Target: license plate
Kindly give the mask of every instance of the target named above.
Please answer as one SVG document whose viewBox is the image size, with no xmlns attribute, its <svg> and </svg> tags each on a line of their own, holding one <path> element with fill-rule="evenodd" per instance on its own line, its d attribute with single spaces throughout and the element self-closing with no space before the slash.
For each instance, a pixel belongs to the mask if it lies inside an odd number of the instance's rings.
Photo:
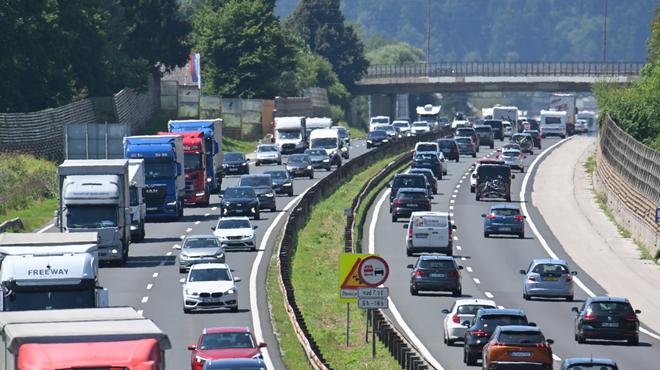
<svg viewBox="0 0 660 370">
<path fill-rule="evenodd" d="M 503 227 L 499 229 L 502 231 L 511 231 L 511 228 L 507 227 Z"/>
<path fill-rule="evenodd" d="M 415 237 L 418 238 L 427 238 L 428 236 L 428 234 L 424 233 L 422 234 L 415 234 Z"/>
<path fill-rule="evenodd" d="M 603 324 L 602 322 L 602 327 L 607 327 L 614 328 L 619 327 L 619 323 L 615 322 L 604 322 Z"/>
<path fill-rule="evenodd" d="M 237 169 L 239 168 L 228 168 L 229 173 L 230 172 L 239 170 Z"/>
<path fill-rule="evenodd" d="M 432 273 L 431 272 L 430 277 L 440 278 L 441 277 L 445 277 L 446 275 L 447 274 L 437 273 Z"/>
<path fill-rule="evenodd" d="M 517 352 L 512 352 L 510 353 L 512 357 L 529 357 L 531 356 L 531 352 L 525 352 L 515 351 Z"/>
<path fill-rule="evenodd" d="M 242 209 L 236 209 L 235 212 L 238 213 L 242 213 L 245 211 Z"/>
<path fill-rule="evenodd" d="M 414 203 L 409 203 L 405 205 L 408 207 L 415 207 L 418 205 Z"/>
<path fill-rule="evenodd" d="M 543 280 L 546 281 L 557 281 L 560 279 L 557 277 L 544 277 Z"/>
</svg>

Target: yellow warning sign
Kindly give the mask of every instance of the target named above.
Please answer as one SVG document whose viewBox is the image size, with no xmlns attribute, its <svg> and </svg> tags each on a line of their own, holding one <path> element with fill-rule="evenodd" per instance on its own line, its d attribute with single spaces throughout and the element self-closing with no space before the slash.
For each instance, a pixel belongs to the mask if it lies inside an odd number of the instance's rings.
<svg viewBox="0 0 660 370">
<path fill-rule="evenodd" d="M 370 256 L 374 256 L 374 254 L 341 253 L 339 259 L 339 300 L 341 302 L 357 302 L 358 298 L 357 293 L 357 289 L 363 287 L 370 287 L 359 279 L 359 267 L 362 260 Z"/>
</svg>

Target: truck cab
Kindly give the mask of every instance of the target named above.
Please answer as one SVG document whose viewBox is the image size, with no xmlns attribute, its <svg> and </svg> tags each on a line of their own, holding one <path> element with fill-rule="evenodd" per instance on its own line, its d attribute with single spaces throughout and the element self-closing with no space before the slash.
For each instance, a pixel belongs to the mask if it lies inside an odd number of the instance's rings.
<svg viewBox="0 0 660 370">
<path fill-rule="evenodd" d="M 301 153 L 307 148 L 307 140 L 306 121 L 304 117 L 277 117 L 274 119 L 275 125 L 275 142 L 282 154 Z"/>
<path fill-rule="evenodd" d="M 312 132 L 310 138 L 310 149 L 322 149 L 326 151 L 332 165 L 341 166 L 343 153 L 348 151 L 348 149 L 340 138 L 337 129 L 318 129 L 313 131 Z"/>
<path fill-rule="evenodd" d="M 145 236 L 146 203 L 145 202 L 143 192 L 145 186 L 144 167 L 144 159 L 129 159 L 129 191 L 131 220 L 131 224 L 130 228 L 131 232 L 131 242 L 139 242 L 144 240 Z"/>
<path fill-rule="evenodd" d="M 204 152 L 204 133 L 200 131 L 196 132 L 180 132 L 175 134 L 183 136 L 184 161 L 185 183 L 184 203 L 204 206 L 208 206 L 210 201 L 210 192 L 209 185 L 213 180 L 206 177 L 207 169 L 206 156 Z M 172 135 L 172 133 L 166 132 L 159 132 L 158 135 Z"/>
<path fill-rule="evenodd" d="M 513 133 L 522 132 L 524 128 L 518 124 L 518 108 L 514 106 L 496 106 L 492 108 L 492 119 L 496 120 L 507 121 L 511 123 L 512 127 Z"/>
</svg>

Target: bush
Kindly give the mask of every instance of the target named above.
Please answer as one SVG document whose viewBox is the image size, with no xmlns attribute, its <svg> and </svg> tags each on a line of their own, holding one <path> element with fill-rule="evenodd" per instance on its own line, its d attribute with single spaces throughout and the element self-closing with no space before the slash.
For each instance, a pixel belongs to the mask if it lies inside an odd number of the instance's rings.
<svg viewBox="0 0 660 370">
<path fill-rule="evenodd" d="M 55 163 L 44 160 L 37 159 L 29 155 L 7 154 L 0 154 L 0 215 L 6 214 L 10 211 L 24 209 L 31 205 L 32 202 L 42 200 L 55 198 L 58 192 L 57 167 Z"/>
</svg>

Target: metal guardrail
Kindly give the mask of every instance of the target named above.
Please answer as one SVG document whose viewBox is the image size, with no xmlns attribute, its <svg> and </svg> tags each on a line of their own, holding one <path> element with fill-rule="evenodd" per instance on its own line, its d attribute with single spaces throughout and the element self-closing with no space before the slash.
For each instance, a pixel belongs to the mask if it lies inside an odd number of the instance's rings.
<svg viewBox="0 0 660 370">
<path fill-rule="evenodd" d="M 0 233 L 2 233 L 10 229 L 23 229 L 24 225 L 21 219 L 17 217 L 0 223 Z"/>
<path fill-rule="evenodd" d="M 582 76 L 605 77 L 638 76 L 644 62 L 616 63 L 572 62 L 441 62 L 437 63 L 422 63 L 391 65 L 371 65 L 361 81 L 378 78 L 413 77 L 432 77 L 489 76 Z"/>
</svg>

